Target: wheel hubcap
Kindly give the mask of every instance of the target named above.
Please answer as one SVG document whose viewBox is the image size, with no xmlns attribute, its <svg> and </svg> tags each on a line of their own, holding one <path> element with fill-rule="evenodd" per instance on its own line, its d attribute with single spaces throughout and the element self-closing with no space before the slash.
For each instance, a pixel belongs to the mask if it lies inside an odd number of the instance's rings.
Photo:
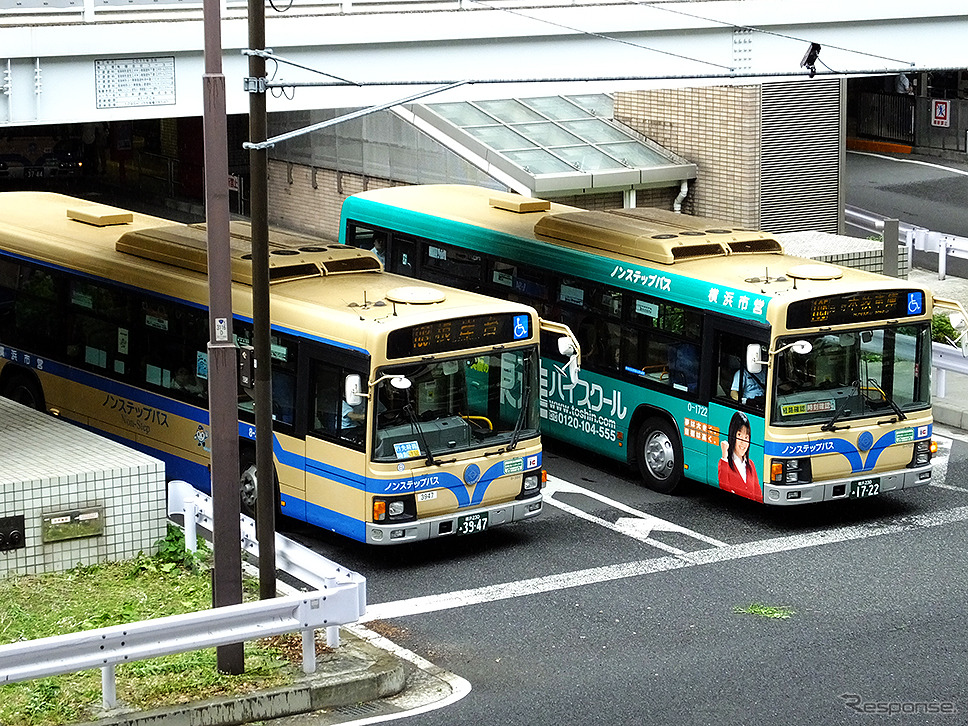
<svg viewBox="0 0 968 726">
<path fill-rule="evenodd" d="M 658 479 L 666 479 L 672 472 L 674 464 L 674 451 L 672 443 L 668 436 L 659 430 L 650 434 L 646 442 L 644 453 L 645 459 L 650 473 Z"/>
<path fill-rule="evenodd" d="M 252 465 L 243 472 L 240 478 L 240 493 L 242 504 L 252 510 L 255 510 L 257 499 L 257 473 L 256 466 Z"/>
</svg>

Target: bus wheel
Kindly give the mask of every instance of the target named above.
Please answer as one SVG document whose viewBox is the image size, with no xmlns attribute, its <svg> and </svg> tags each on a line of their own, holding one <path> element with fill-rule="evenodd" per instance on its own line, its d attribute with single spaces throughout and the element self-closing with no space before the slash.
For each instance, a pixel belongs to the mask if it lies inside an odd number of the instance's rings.
<svg viewBox="0 0 968 726">
<path fill-rule="evenodd" d="M 679 437 L 672 425 L 662 419 L 653 418 L 646 421 L 639 430 L 637 441 L 638 464 L 641 475 L 647 487 L 661 493 L 672 494 L 680 488 L 682 481 L 682 451 Z"/>
<path fill-rule="evenodd" d="M 241 513 L 253 519 L 256 518 L 258 495 L 258 478 L 256 461 L 254 451 L 242 453 L 240 468 L 240 503 Z"/>
<path fill-rule="evenodd" d="M 45 411 L 43 396 L 38 385 L 31 376 L 23 374 L 13 374 L 4 384 L 0 395 L 21 404 L 40 411 Z"/>
<path fill-rule="evenodd" d="M 239 480 L 240 502 L 240 509 L 241 513 L 257 521 L 259 483 L 255 450 L 250 448 L 240 448 L 240 476 Z M 279 488 L 277 475 L 273 472 L 275 501 L 274 508 L 274 515 L 277 519 L 280 515 L 279 504 Z"/>
</svg>

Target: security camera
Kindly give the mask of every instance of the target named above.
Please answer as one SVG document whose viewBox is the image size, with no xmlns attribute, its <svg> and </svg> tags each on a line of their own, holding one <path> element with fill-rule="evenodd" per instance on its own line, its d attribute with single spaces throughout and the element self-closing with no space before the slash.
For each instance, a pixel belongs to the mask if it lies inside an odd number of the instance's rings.
<svg viewBox="0 0 968 726">
<path fill-rule="evenodd" d="M 819 44 L 811 42 L 800 63 L 800 66 L 806 68 L 810 71 L 810 77 L 812 78 L 816 73 L 815 65 L 822 47 Z"/>
</svg>

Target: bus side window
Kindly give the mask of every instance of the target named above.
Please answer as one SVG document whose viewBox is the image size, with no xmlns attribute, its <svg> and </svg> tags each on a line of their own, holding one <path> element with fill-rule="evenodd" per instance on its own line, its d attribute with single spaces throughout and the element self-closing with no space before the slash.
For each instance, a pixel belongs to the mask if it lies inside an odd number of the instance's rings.
<svg viewBox="0 0 968 726">
<path fill-rule="evenodd" d="M 351 370 L 315 359 L 312 364 L 309 399 L 312 405 L 310 432 L 323 438 L 336 439 L 355 448 L 362 448 L 366 426 L 365 416 L 367 399 L 355 406 L 348 404 L 344 396 L 344 379 L 351 373 L 359 373 L 361 379 L 366 380 L 366 373 Z"/>
<path fill-rule="evenodd" d="M 318 361 L 314 361 L 312 368 L 311 386 L 309 400 L 313 407 L 310 413 L 311 431 L 316 434 L 334 438 L 338 434 L 340 420 L 338 414 L 340 410 L 339 406 L 341 399 L 338 371 L 337 367 Z"/>
<path fill-rule="evenodd" d="M 718 366 L 716 377 L 716 397 L 722 400 L 733 401 L 747 407 L 762 411 L 765 392 L 766 369 L 759 374 L 751 374 L 746 370 L 745 359 L 746 347 L 755 340 L 721 331 L 717 335 L 716 345 Z"/>
<path fill-rule="evenodd" d="M 417 246 L 415 241 L 409 238 L 405 238 L 395 234 L 392 238 L 388 258 L 386 262 L 387 270 L 396 274 L 400 274 L 411 277 L 416 277 L 415 267 Z"/>
<path fill-rule="evenodd" d="M 294 403 L 295 377 L 292 373 L 278 369 L 273 369 L 271 376 L 272 380 L 272 398 L 273 418 L 276 422 L 291 426 L 294 421 Z"/>
</svg>

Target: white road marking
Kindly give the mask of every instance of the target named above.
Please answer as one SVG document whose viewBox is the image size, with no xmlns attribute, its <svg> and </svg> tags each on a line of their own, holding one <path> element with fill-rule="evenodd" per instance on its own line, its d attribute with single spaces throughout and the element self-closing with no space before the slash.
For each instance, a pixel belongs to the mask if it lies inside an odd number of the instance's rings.
<svg viewBox="0 0 968 726">
<path fill-rule="evenodd" d="M 544 502 L 577 517 L 649 544 L 672 554 L 682 554 L 684 551 L 651 538 L 651 534 L 655 531 L 675 532 L 685 535 L 715 547 L 726 547 L 727 543 L 715 539 L 638 510 L 622 502 L 608 498 L 596 492 L 549 475 L 547 485 L 544 491 Z M 555 496 L 563 493 L 578 494 L 589 498 L 630 515 L 613 522 L 597 517 L 578 508 L 558 500 Z"/>
<path fill-rule="evenodd" d="M 576 571 L 452 592 L 369 605 L 361 622 L 414 616 L 428 613 L 624 579 L 629 579 L 674 570 L 773 554 L 929 528 L 968 521 L 968 506 L 906 518 L 891 523 L 881 521 L 719 547 L 713 547 L 703 550 Z"/>
<path fill-rule="evenodd" d="M 951 485 L 942 482 L 946 479 L 948 462 L 952 443 L 952 435 L 956 433 L 951 431 L 946 431 L 942 434 L 938 434 L 938 426 L 935 426 L 933 437 L 938 444 L 938 451 L 933 458 L 934 465 L 931 484 L 932 487 L 961 492 L 968 492 L 968 488 Z"/>
<path fill-rule="evenodd" d="M 968 176 L 968 171 L 943 165 L 920 160 L 894 157 L 876 153 L 856 151 L 847 151 L 852 154 L 859 155 L 868 156 L 885 160 L 924 166 L 960 175 Z"/>
<path fill-rule="evenodd" d="M 368 641 L 375 646 L 412 663 L 429 675 L 444 682 L 450 689 L 450 694 L 436 701 L 407 709 L 405 703 L 396 704 L 406 709 L 400 713 L 380 715 L 342 723 L 340 726 L 359 726 L 395 720 L 443 708 L 459 701 L 471 691 L 471 684 L 464 678 L 445 670 L 407 649 L 401 647 L 390 640 L 359 624 L 342 626 L 360 638 Z M 400 700 L 400 697 L 391 697 L 383 700 L 391 701 Z M 407 691 L 406 688 L 401 696 L 406 699 Z"/>
</svg>

